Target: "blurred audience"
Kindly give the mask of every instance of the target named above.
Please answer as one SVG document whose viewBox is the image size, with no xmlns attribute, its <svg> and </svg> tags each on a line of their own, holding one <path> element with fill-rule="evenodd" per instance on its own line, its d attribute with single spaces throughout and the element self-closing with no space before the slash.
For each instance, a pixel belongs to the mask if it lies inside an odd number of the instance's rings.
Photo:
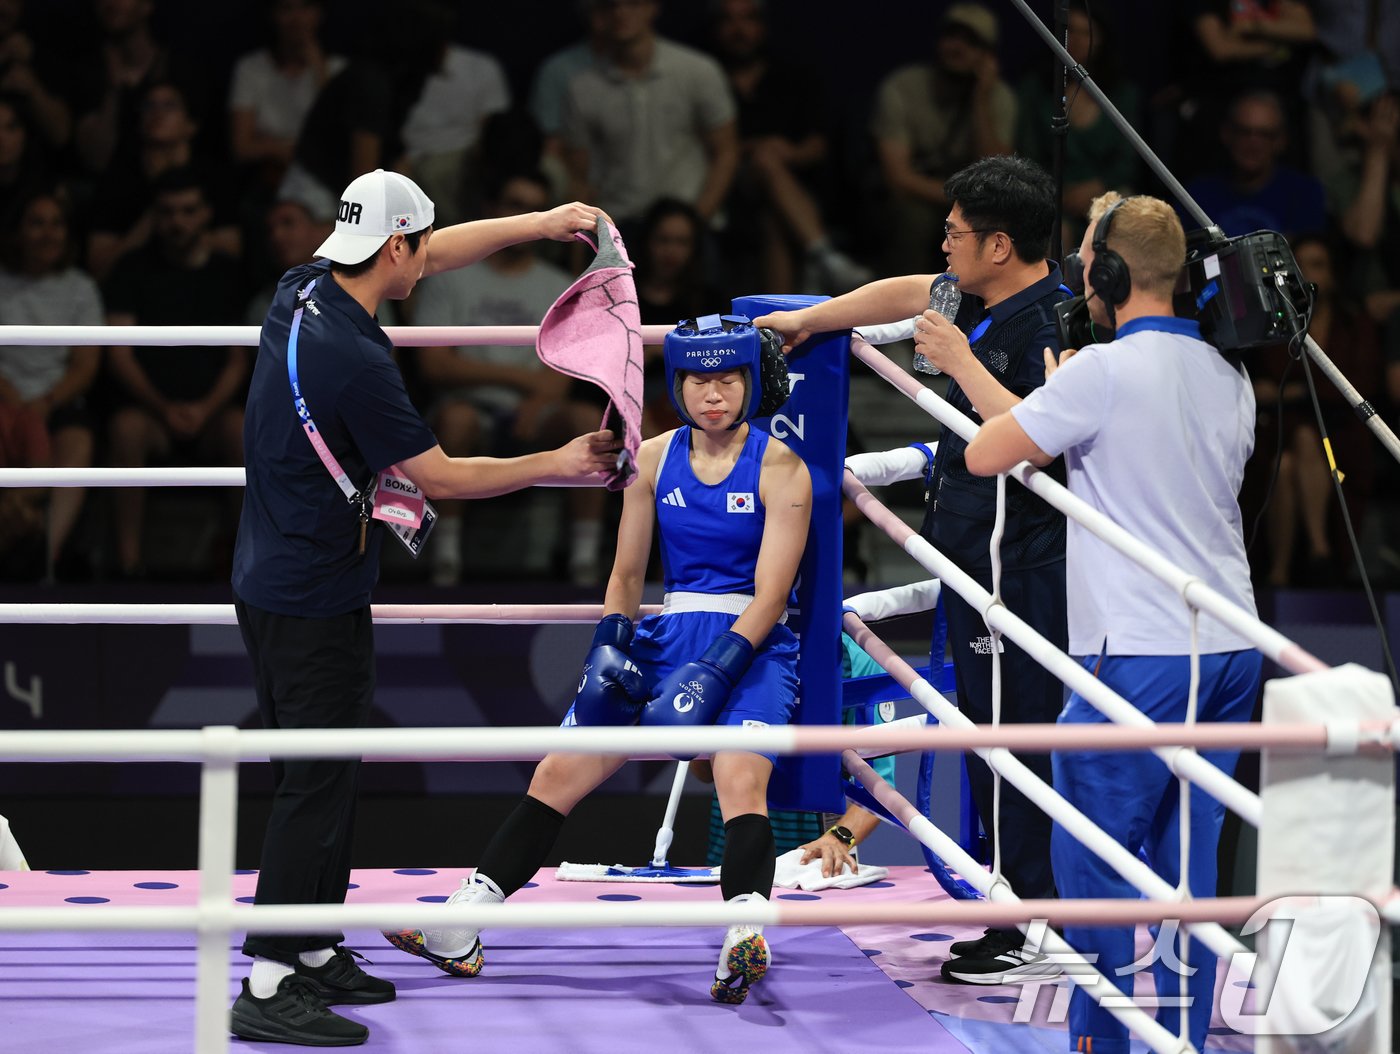
<svg viewBox="0 0 1400 1054">
<path fill-rule="evenodd" d="M 1225 107 L 1243 92 L 1261 88 L 1290 103 L 1283 117 L 1289 129 L 1301 127 L 1301 105 L 1297 90 L 1316 31 L 1310 4 L 1301 0 L 1189 0 L 1178 8 L 1185 32 L 1179 68 L 1179 147 L 1174 153 L 1186 177 L 1219 167 L 1222 160 L 1214 135 L 1225 117 Z"/>
<path fill-rule="evenodd" d="M 1062 204 L 1066 226 L 1062 244 L 1071 248 L 1080 242 L 1092 199 L 1111 189 L 1127 195 L 1137 183 L 1140 164 L 1136 152 L 1095 99 L 1071 78 L 1068 89 L 1068 131 L 1065 138 Z M 1136 84 L 1119 69 L 1120 56 L 1106 22 L 1091 13 L 1086 0 L 1072 0 L 1067 15 L 1068 49 L 1076 61 L 1090 70 L 1095 82 L 1130 123 L 1137 126 L 1141 118 L 1140 94 Z M 1042 63 L 1018 85 L 1016 146 L 1020 155 L 1049 160 L 1054 150 L 1052 119 L 1058 108 L 1062 79 L 1058 74 L 1052 79 L 1046 76 Z"/>
<path fill-rule="evenodd" d="M 385 21 L 325 0 L 243 0 L 211 17 L 159 0 L 0 0 L 0 228 L 4 242 L 1 316 L 78 321 L 95 315 L 160 323 L 260 322 L 275 278 L 314 253 L 351 178 L 379 166 L 411 173 L 437 201 L 439 223 L 575 196 L 598 201 L 618 221 L 632 253 L 643 322 L 660 325 L 727 307 L 731 292 L 836 293 L 881 274 L 939 270 L 944 176 L 982 156 L 1016 150 L 1047 164 L 1054 147 L 1050 121 L 1060 87 L 1047 56 L 984 0 L 946 0 L 925 23 L 899 16 L 923 43 L 879 37 L 899 59 L 862 60 L 875 30 L 812 24 L 807 11 L 753 0 L 709 0 L 702 9 L 658 0 L 574 0 L 536 27 L 524 11 L 506 11 L 501 24 L 527 31 L 482 35 L 483 21 L 451 0 L 396 0 Z M 1298 239 L 1304 267 L 1326 273 L 1313 330 L 1357 371 L 1353 383 L 1393 419 L 1400 383 L 1400 22 L 1377 0 L 1190 0 L 1167 14 L 1129 5 L 1109 12 L 1072 0 L 1068 47 L 1230 234 L 1271 227 Z M 172 457 L 213 464 L 238 460 L 237 419 L 247 352 L 222 349 L 113 349 L 88 383 L 98 350 L 3 352 L 6 416 L 32 423 L 7 430 L 8 457 L 43 462 L 139 464 Z M 547 374 L 523 348 L 415 352 L 404 364 L 440 396 L 444 435 L 461 449 L 528 449 L 552 429 L 595 427 L 604 403 L 596 389 Z M 537 255 L 504 253 L 471 269 L 465 290 L 433 278 L 403 309 L 412 322 L 535 321 L 587 259 L 581 245 L 545 244 Z M 1330 558 L 1338 565 L 1337 510 L 1319 474 L 1297 365 L 1285 380 L 1286 458 L 1263 577 L 1305 581 Z M 1102 108 L 1071 80 L 1062 210 L 1067 245 L 1078 239 L 1085 203 L 1104 189 L 1133 190 L 1147 175 Z M 554 565 L 579 582 L 595 581 L 608 558 L 607 494 L 573 493 Z M 1347 453 L 1348 501 L 1370 516 L 1369 537 L 1384 537 L 1400 471 L 1364 443 Z M 26 498 L 31 547 L 47 523 L 48 563 L 63 568 L 83 494 L 69 490 Z M 141 572 L 140 493 L 115 494 L 117 554 L 91 556 L 121 573 Z M 649 348 L 643 428 L 648 436 L 676 423 Z M 1325 408 L 1339 451 L 1362 434 L 1332 404 Z M 48 377 L 55 390 L 26 397 L 12 371 Z M 195 512 L 204 495 L 169 493 L 170 510 Z M 1257 376 L 1264 390 L 1284 377 L 1271 358 Z M 1151 56 L 1129 58 L 1128 40 L 1151 40 Z M 1014 93 L 1004 80 L 999 58 L 1017 62 Z M 460 528 L 448 508 L 442 539 Z M 450 559 L 435 580 L 456 578 Z M 459 542 L 432 546 L 460 556 Z"/>
<path fill-rule="evenodd" d="M 20 95 L 0 91 L 0 229 L 9 230 L 17 220 L 19 211 L 27 200 L 50 182 L 49 167 L 36 138 L 27 103 Z"/>
<path fill-rule="evenodd" d="M 444 450 L 451 456 L 513 455 L 552 447 L 564 429 L 560 419 L 569 378 L 544 366 L 530 346 L 487 345 L 467 347 L 426 347 L 418 349 L 418 372 L 435 399 L 428 418 Z M 423 326 L 536 325 L 572 280 L 569 274 L 537 257 L 534 242 L 505 247 L 477 263 L 423 279 L 413 300 L 415 322 Z M 462 573 L 463 502 L 438 502 L 439 520 L 431 548 L 431 580 L 438 585 L 456 584 Z M 488 215 L 500 217 L 547 210 L 551 205 L 549 182 L 537 171 L 513 174 L 492 191 Z M 572 489 L 569 494 L 586 494 L 586 489 Z"/>
<path fill-rule="evenodd" d="M 1340 218 L 1340 228 L 1352 248 L 1362 253 L 1357 276 L 1371 316 L 1378 321 L 1400 329 L 1400 102 L 1393 93 L 1377 98 L 1370 108 L 1363 128 L 1364 144 L 1353 192 Z"/>
<path fill-rule="evenodd" d="M 1283 447 L 1268 513 L 1268 585 L 1335 586 L 1344 568 L 1337 558 L 1346 545 L 1339 527 L 1334 525 L 1334 488 L 1302 365 L 1280 350 L 1259 355 L 1251 364 L 1259 417 L 1256 450 L 1269 454 Z M 1379 331 L 1359 301 L 1338 282 L 1335 248 L 1321 236 L 1306 236 L 1294 241 L 1294 252 L 1304 279 L 1317 285 L 1309 333 L 1347 377 L 1363 392 L 1380 394 L 1383 384 Z M 1371 493 L 1374 474 L 1374 441 L 1340 392 L 1314 367 L 1312 373 L 1334 455 L 1347 480 L 1344 490 L 1353 522 L 1358 523 Z M 1300 527 L 1308 548 L 1299 562 L 1295 542 Z"/>
<path fill-rule="evenodd" d="M 234 65 L 229 95 L 229 148 L 232 160 L 250 171 L 255 186 L 269 194 L 279 185 L 293 157 L 294 147 L 313 101 L 327 82 L 345 68 L 346 58 L 325 51 L 319 39 L 325 0 L 271 0 L 269 7 L 271 38 L 268 45 L 242 55 Z"/>
<path fill-rule="evenodd" d="M 1255 88 L 1233 99 L 1219 133 L 1228 153 L 1228 169 L 1196 178 L 1186 188 L 1205 212 L 1229 237 L 1264 229 L 1279 231 L 1289 237 L 1323 232 L 1326 222 L 1325 195 L 1321 182 L 1311 175 L 1280 162 L 1289 141 L 1284 109 L 1275 93 Z M 1176 203 L 1188 231 L 1200 226 L 1181 203 Z"/>
<path fill-rule="evenodd" d="M 944 270 L 939 248 L 949 206 L 942 184 L 949 175 L 981 157 L 1012 152 L 1017 116 L 1016 97 L 1000 76 L 997 57 L 998 23 L 993 11 L 978 3 L 958 2 L 947 8 L 933 37 L 931 61 L 904 67 L 891 73 L 880 86 L 871 123 L 881 172 L 891 199 L 883 232 L 887 250 L 884 266 L 890 274 L 930 273 Z"/>
<path fill-rule="evenodd" d="M 659 6 L 656 0 L 587 0 L 599 19 L 597 39 L 601 59 L 577 70 L 567 83 L 560 134 L 574 198 L 593 202 L 605 209 L 626 235 L 656 199 L 670 195 L 690 203 L 707 223 L 714 223 L 731 185 L 738 161 L 734 103 L 724 74 L 715 60 L 698 51 L 657 36 L 654 28 Z"/>
<path fill-rule="evenodd" d="M 196 172 L 211 208 L 210 237 L 215 247 L 232 257 L 240 254 L 241 238 L 229 183 L 220 166 L 197 155 L 195 145 L 199 127 L 198 118 L 191 110 L 184 90 L 175 81 L 155 79 L 141 88 L 140 119 L 133 139 L 122 141 L 90 205 L 87 267 L 100 282 L 106 280 L 118 258 L 148 243 L 153 225 L 155 188 L 166 173 L 185 169 Z"/>
<path fill-rule="evenodd" d="M 116 467 L 143 467 L 156 459 L 203 466 L 242 464 L 242 399 L 246 387 L 248 354 L 243 347 L 112 347 L 109 359 L 115 404 L 108 425 L 109 458 Z M 243 318 L 238 262 L 215 248 L 210 228 L 212 213 L 207 194 L 192 169 L 176 169 L 162 175 L 157 184 L 150 242 L 119 259 L 106 288 L 107 324 L 182 326 L 236 324 Z M 144 575 L 142 554 L 144 490 L 125 486 L 114 491 L 117 572 L 124 578 Z"/>
<path fill-rule="evenodd" d="M 89 467 L 94 461 L 94 425 L 88 394 L 99 369 L 99 348 L 86 346 L 0 346 L 0 463 L 8 467 Z M 22 202 L 16 226 L 5 229 L 0 261 L 0 325 L 102 325 L 103 307 L 96 283 L 73 263 L 77 252 L 68 198 L 56 191 L 42 191 Z M 18 548 L 30 574 L 65 578 L 82 573 L 82 560 L 66 548 L 83 505 L 85 492 L 81 487 L 0 491 L 0 566 L 11 567 Z M 28 549 L 41 547 L 39 560 L 27 559 Z"/>
<path fill-rule="evenodd" d="M 820 83 L 807 70 L 777 61 L 768 48 L 768 28 L 761 0 L 722 0 L 713 7 L 713 44 L 726 73 L 737 104 L 740 156 L 738 175 L 726 206 L 729 216 L 727 256 L 738 264 L 752 261 L 755 233 L 759 242 L 758 269 L 747 268 L 742 276 L 746 284 L 774 294 L 802 290 L 838 294 L 872 280 L 873 273 L 834 248 L 822 214 L 818 184 L 829 155 L 828 139 L 820 127 L 825 116 Z"/>
<path fill-rule="evenodd" d="M 275 201 L 268 209 L 264 217 L 266 239 L 269 249 L 269 264 L 265 279 L 249 300 L 244 315 L 245 323 L 260 326 L 264 320 L 281 276 L 291 267 L 314 260 L 316 250 L 334 228 L 334 219 L 314 217 L 303 203 L 291 200 Z"/>
<path fill-rule="evenodd" d="M 58 75 L 52 61 L 45 62 L 24 27 L 25 3 L 21 0 L 0 0 L 0 92 L 18 97 L 25 102 L 35 129 L 48 149 L 59 150 L 67 147 L 72 131 L 72 113 L 67 101 L 55 85 Z"/>
<path fill-rule="evenodd" d="M 487 118 L 510 108 L 510 93 L 501 64 L 487 53 L 449 42 L 454 20 L 452 9 L 438 2 L 424 7 L 425 39 L 434 43 L 428 56 L 429 72 L 419 95 L 406 114 L 401 134 L 408 168 L 415 180 L 435 203 L 435 222 L 438 228 L 473 217 L 481 195 L 478 155 L 483 125 Z"/>
</svg>

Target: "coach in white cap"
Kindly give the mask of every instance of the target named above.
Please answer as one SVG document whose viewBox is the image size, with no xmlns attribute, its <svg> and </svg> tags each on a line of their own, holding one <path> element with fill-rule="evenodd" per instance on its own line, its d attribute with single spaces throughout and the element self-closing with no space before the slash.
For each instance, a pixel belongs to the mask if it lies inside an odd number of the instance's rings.
<svg viewBox="0 0 1400 1054">
<path fill-rule="evenodd" d="M 355 179 L 342 193 L 335 230 L 317 251 L 321 258 L 286 272 L 263 324 L 245 417 L 246 487 L 231 578 L 238 620 L 253 668 L 259 710 L 267 728 L 362 727 L 372 703 L 376 675 L 369 601 L 386 532 L 418 555 L 435 516 L 426 498 L 484 498 L 545 482 L 585 480 L 611 465 L 617 444 L 607 431 L 583 435 L 558 449 L 510 459 L 448 457 L 409 400 L 388 339 L 374 317 L 384 299 L 405 299 L 422 276 L 470 264 L 508 245 L 541 238 L 569 240 L 577 230 L 594 228 L 599 210 L 576 202 L 544 212 L 460 224 L 434 231 L 434 205 L 412 180 L 380 169 Z M 327 1009 L 328 1005 L 380 1003 L 395 998 L 394 985 L 362 972 L 336 933 L 304 935 L 249 935 L 242 949 L 255 963 L 231 1012 L 231 1030 L 241 1038 L 318 1046 L 363 1044 L 368 1029 Z M 288 760 L 273 763 L 275 793 L 262 851 L 256 898 L 258 904 L 343 903 L 347 886 L 359 760 Z"/>
</svg>

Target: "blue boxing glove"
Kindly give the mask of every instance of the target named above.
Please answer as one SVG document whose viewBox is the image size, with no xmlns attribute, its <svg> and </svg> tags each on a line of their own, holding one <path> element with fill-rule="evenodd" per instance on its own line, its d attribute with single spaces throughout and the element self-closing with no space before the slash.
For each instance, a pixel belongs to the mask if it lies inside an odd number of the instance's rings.
<svg viewBox="0 0 1400 1054">
<path fill-rule="evenodd" d="M 635 724 L 646 698 L 640 670 L 631 662 L 627 652 L 633 638 L 633 627 L 630 620 L 618 613 L 604 617 L 598 625 L 586 660 L 573 705 L 575 721 L 579 726 L 614 726 Z"/>
<path fill-rule="evenodd" d="M 698 661 L 681 664 L 658 684 L 642 714 L 641 723 L 646 726 L 696 726 L 713 724 L 726 704 L 732 690 L 750 666 L 754 652 L 752 644 L 744 637 L 730 630 L 718 636 Z"/>
</svg>

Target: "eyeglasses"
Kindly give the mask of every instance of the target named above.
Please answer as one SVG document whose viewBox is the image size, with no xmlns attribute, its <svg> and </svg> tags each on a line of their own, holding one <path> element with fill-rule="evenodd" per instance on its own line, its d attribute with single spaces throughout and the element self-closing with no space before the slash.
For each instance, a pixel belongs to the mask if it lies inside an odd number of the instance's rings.
<svg viewBox="0 0 1400 1054">
<path fill-rule="evenodd" d="M 1267 140 L 1275 140 L 1281 137 L 1283 133 L 1283 129 L 1277 126 L 1257 125 L 1248 125 L 1233 123 L 1231 127 L 1235 136 L 1239 138 L 1255 138 Z"/>
<path fill-rule="evenodd" d="M 968 229 L 960 230 L 953 228 L 950 224 L 945 222 L 943 229 L 946 239 L 954 241 L 968 234 L 985 233 L 993 233 L 995 229 Z"/>
</svg>

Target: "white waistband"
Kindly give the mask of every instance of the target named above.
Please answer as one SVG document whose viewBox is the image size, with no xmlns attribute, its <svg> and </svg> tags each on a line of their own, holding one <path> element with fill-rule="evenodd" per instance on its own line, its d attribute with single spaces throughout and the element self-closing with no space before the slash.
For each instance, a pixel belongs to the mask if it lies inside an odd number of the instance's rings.
<svg viewBox="0 0 1400 1054">
<path fill-rule="evenodd" d="M 745 594 L 708 594 L 693 592 L 669 592 L 664 595 L 661 615 L 689 612 L 711 612 L 739 616 L 753 603 L 753 596 Z M 778 624 L 785 624 L 788 618 L 785 611 L 778 620 Z"/>
</svg>

